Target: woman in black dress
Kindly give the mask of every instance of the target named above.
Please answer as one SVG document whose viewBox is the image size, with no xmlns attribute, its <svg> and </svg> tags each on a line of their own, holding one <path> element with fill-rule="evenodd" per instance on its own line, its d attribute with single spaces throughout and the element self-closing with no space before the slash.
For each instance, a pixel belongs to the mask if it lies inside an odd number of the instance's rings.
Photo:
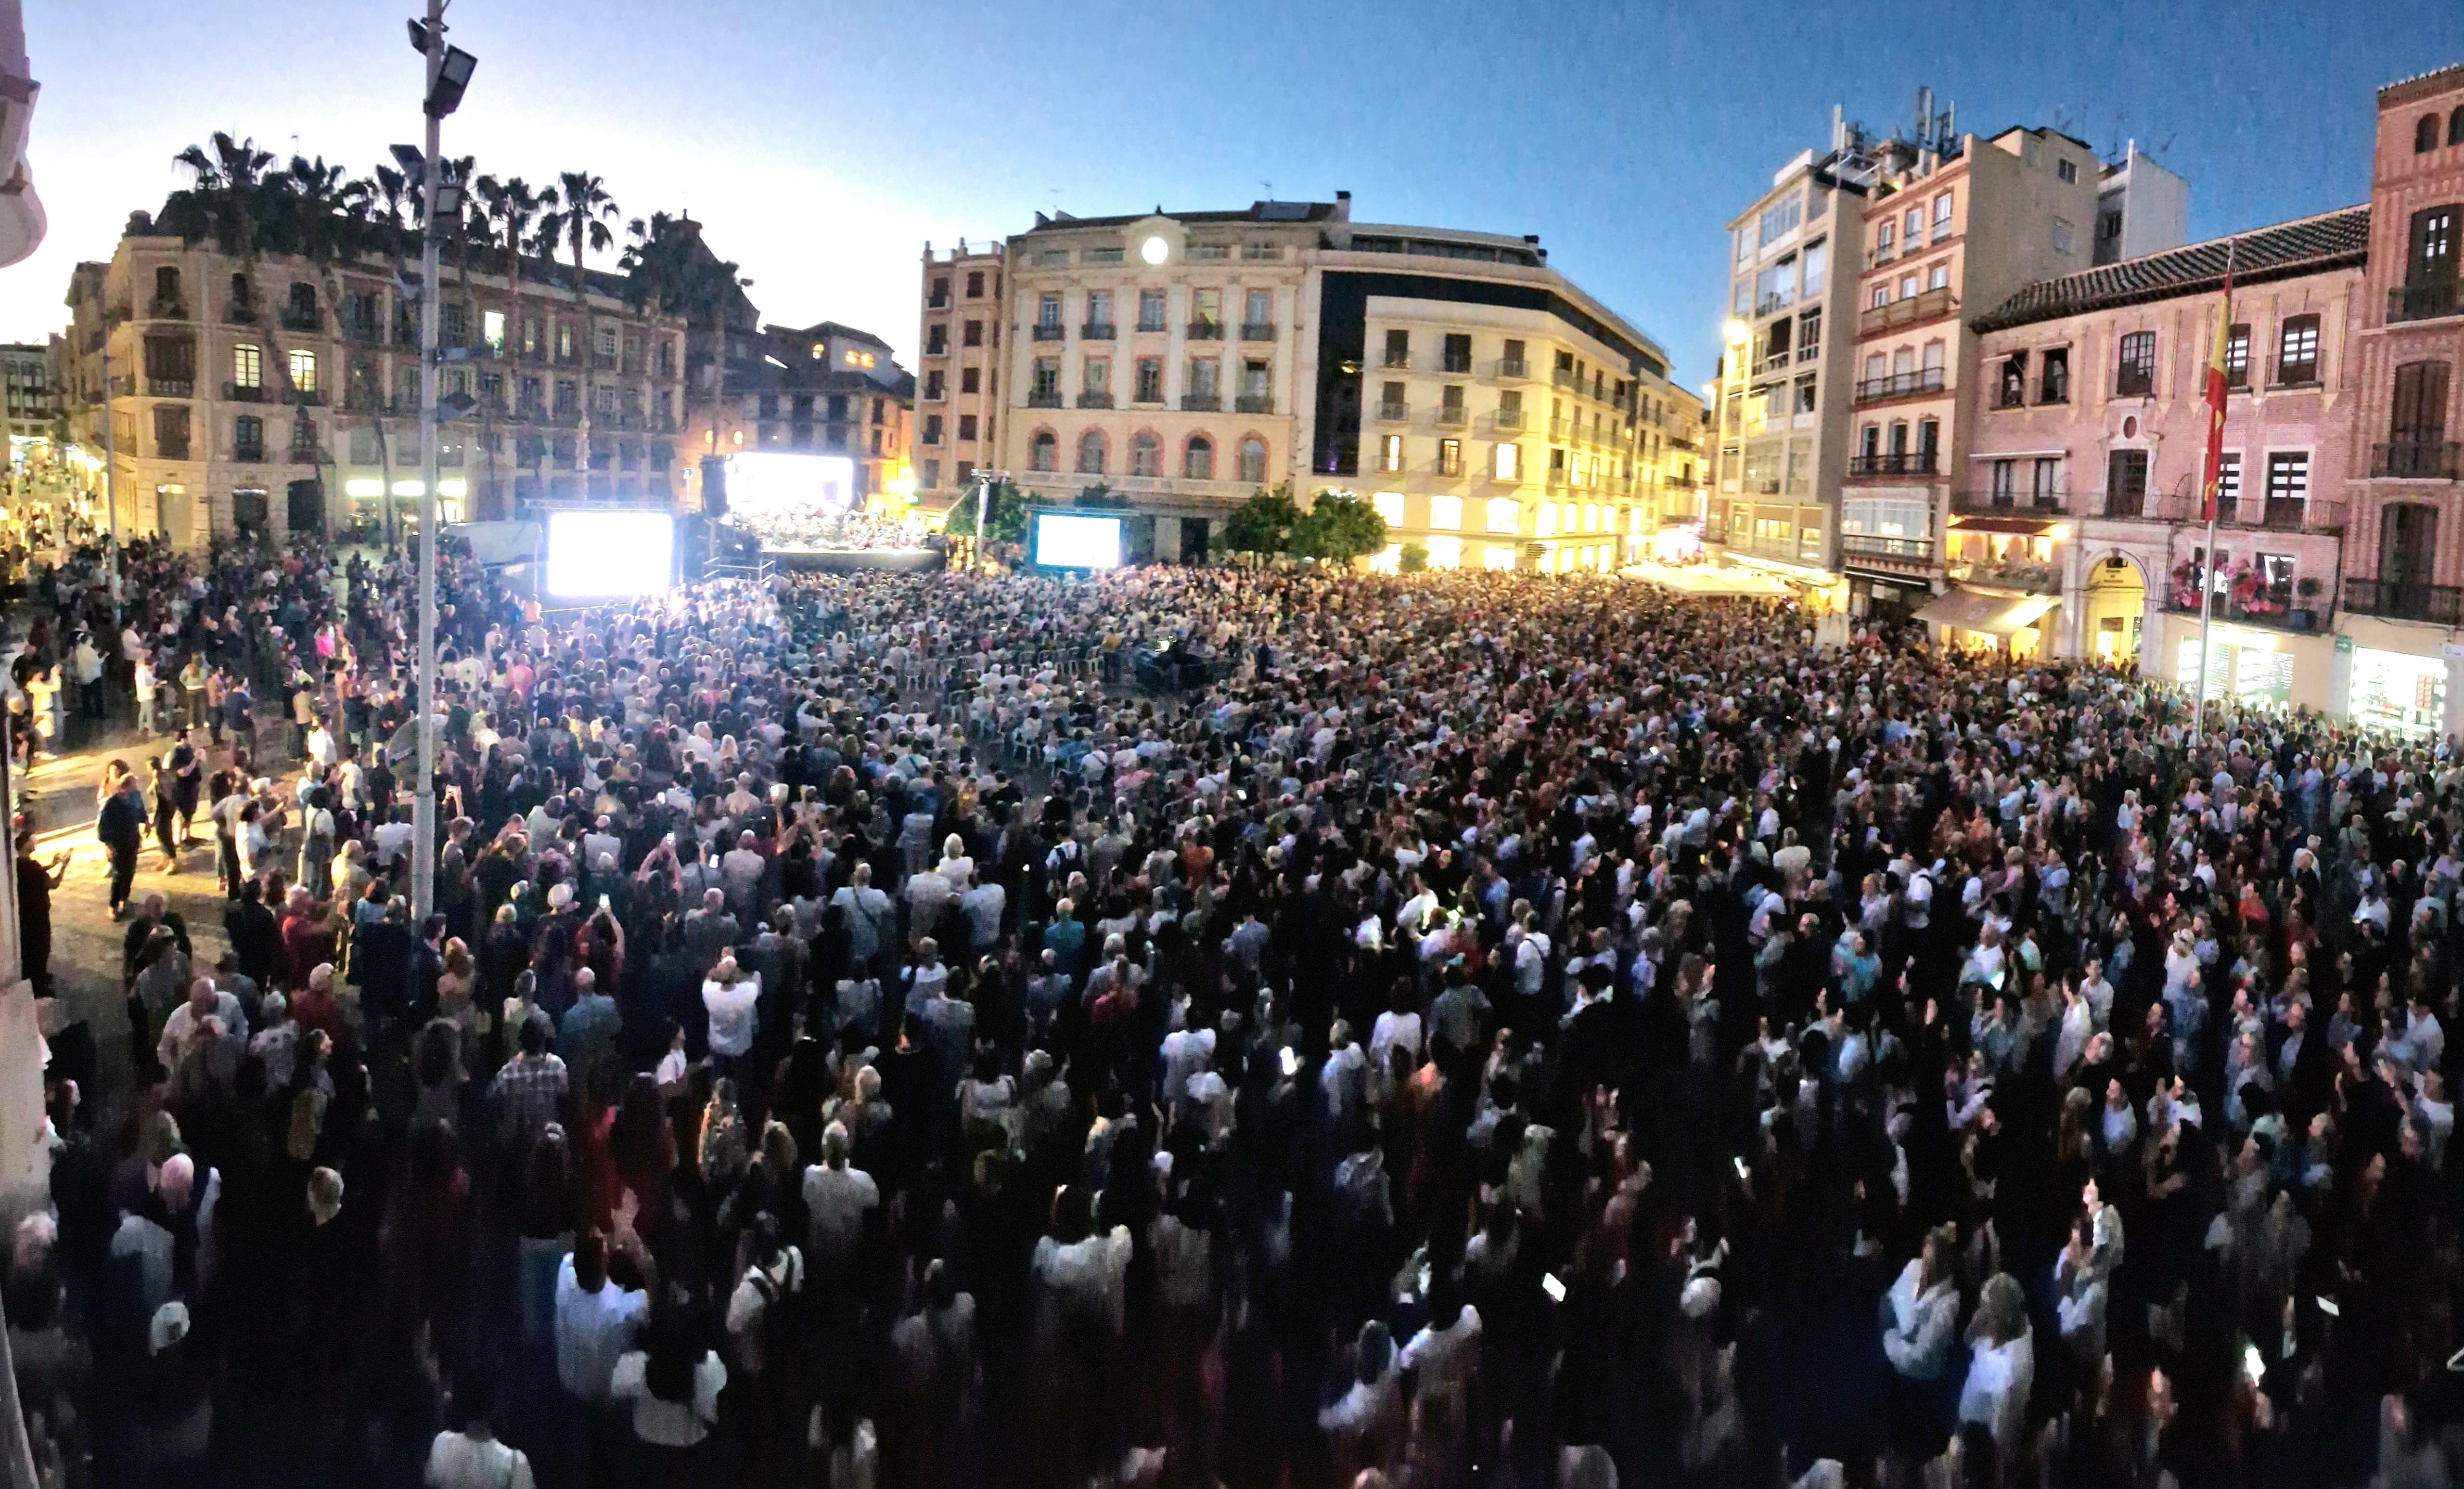
<svg viewBox="0 0 2464 1489">
<path fill-rule="evenodd" d="M 149 762 L 150 783 L 153 799 L 153 820 L 156 842 L 164 857 L 163 873 L 178 873 L 181 824 L 176 789 L 172 773 L 165 768 L 164 761 L 159 758 Z"/>
</svg>

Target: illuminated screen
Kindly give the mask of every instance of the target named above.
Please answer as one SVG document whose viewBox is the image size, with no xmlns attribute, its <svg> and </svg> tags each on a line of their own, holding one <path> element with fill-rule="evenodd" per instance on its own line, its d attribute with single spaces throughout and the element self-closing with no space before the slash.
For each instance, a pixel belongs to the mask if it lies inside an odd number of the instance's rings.
<svg viewBox="0 0 2464 1489">
<path fill-rule="evenodd" d="M 673 520 L 668 513 L 645 511 L 556 511 L 547 516 L 544 592 L 555 597 L 587 599 L 628 598 L 666 590 L 673 582 Z"/>
<path fill-rule="evenodd" d="M 845 512 L 854 500 L 854 463 L 849 457 L 763 452 L 733 455 L 727 460 L 727 495 L 729 511 L 755 519 L 770 517 L 803 518 Z"/>
<path fill-rule="evenodd" d="M 1121 518 L 1043 513 L 1034 518 L 1034 562 L 1041 567 L 1093 568 L 1109 568 L 1121 566 L 1122 525 Z"/>
</svg>

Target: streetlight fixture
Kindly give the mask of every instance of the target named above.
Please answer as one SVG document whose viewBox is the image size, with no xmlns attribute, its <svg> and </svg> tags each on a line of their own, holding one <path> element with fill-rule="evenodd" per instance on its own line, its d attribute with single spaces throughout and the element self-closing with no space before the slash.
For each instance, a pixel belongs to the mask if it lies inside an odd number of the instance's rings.
<svg viewBox="0 0 2464 1489">
<path fill-rule="evenodd" d="M 422 185 L 421 374 L 420 415 L 422 455 L 417 703 L 418 757 L 413 804 L 412 900 L 414 917 L 422 921 L 432 911 L 437 832 L 435 788 L 438 704 L 436 661 L 437 573 L 441 539 L 438 498 L 439 333 L 439 217 L 461 211 L 461 185 L 445 180 L 441 167 L 441 121 L 458 107 L 475 67 L 475 56 L 445 42 L 444 0 L 428 0 L 425 21 L 413 17 L 407 24 L 410 43 L 427 60 L 424 96 L 425 140 L 416 178 Z M 411 164 L 407 146 L 394 147 L 407 172 Z"/>
</svg>

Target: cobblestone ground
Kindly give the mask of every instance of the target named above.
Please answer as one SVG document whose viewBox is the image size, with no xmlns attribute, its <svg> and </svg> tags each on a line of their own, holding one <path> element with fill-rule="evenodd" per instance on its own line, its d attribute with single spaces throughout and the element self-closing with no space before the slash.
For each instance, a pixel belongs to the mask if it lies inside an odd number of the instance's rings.
<svg viewBox="0 0 2464 1489">
<path fill-rule="evenodd" d="M 28 780 L 28 806 L 43 860 L 65 849 L 73 854 L 67 876 L 52 897 L 54 947 L 50 967 L 57 1001 L 52 1020 L 55 1031 L 83 1020 L 94 1037 L 98 1068 L 94 1090 L 87 1093 L 98 1132 L 118 1119 L 130 1074 L 129 1032 L 119 974 L 125 925 L 108 915 L 108 857 L 94 834 L 94 789 L 107 762 L 117 757 L 141 773 L 147 755 L 168 747 L 168 739 L 148 740 L 124 727 L 111 730 L 101 744 L 40 761 Z M 135 881 L 135 896 L 159 889 L 186 922 L 198 964 L 209 968 L 228 946 L 221 922 L 225 901 L 216 882 L 211 832 L 201 808 L 196 825 L 200 846 L 187 850 L 168 872 L 149 833 Z M 287 731 L 270 718 L 258 727 L 259 747 L 282 743 Z M 231 766 L 231 750 L 208 748 L 207 775 Z M 256 766 L 261 774 L 274 763 L 261 752 Z"/>
</svg>

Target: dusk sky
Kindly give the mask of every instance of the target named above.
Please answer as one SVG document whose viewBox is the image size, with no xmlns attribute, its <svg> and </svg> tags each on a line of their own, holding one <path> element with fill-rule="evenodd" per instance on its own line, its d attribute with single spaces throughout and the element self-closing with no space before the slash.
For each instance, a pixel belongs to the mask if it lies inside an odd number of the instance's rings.
<svg viewBox="0 0 2464 1489">
<path fill-rule="evenodd" d="M 676 6 L 641 0 L 460 0 L 448 14 L 453 40 L 480 57 L 468 101 L 447 124 L 446 150 L 537 186 L 577 167 L 601 173 L 627 216 L 690 209 L 719 252 L 742 263 L 765 319 L 791 324 L 831 318 L 877 331 L 913 366 L 921 245 L 1002 236 L 1056 205 L 1081 214 L 1241 206 L 1263 194 L 1320 201 L 1350 189 L 1356 219 L 1539 234 L 1552 264 L 1662 343 L 1688 387 L 1710 375 L 1722 312 L 1725 224 L 1795 151 L 1823 143 L 1834 103 L 1882 132 L 1910 120 L 1917 84 L 1954 103 L 1964 131 L 2054 122 L 2109 153 L 2129 136 L 2192 182 L 2192 234 L 2202 237 L 2365 199 L 2375 85 L 2464 59 L 2464 7 L 2452 0 L 2238 4 L 1688 4 L 1134 5 L 936 0 Z M 218 128 L 366 172 L 391 141 L 417 142 L 419 62 L 403 35 L 406 6 L 359 0 L 28 0 L 29 53 L 43 91 L 30 153 L 51 225 L 43 249 L 0 278 L 0 338 L 37 341 L 59 325 L 72 264 L 108 256 L 124 218 L 183 183 L 172 154 Z"/>
</svg>

